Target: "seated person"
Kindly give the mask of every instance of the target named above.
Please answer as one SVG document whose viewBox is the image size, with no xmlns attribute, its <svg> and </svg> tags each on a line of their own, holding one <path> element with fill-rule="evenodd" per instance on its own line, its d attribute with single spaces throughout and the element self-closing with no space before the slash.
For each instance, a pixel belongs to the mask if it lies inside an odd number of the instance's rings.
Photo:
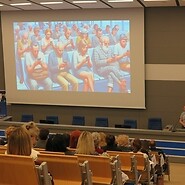
<svg viewBox="0 0 185 185">
<path fill-rule="evenodd" d="M 118 135 L 116 139 L 117 145 L 121 150 L 121 151 L 126 152 L 130 152 L 131 150 L 130 144 L 129 141 L 129 137 L 127 135 L 121 134 L 122 135 Z"/>
<path fill-rule="evenodd" d="M 72 91 L 78 91 L 78 79 L 72 75 L 69 71 L 70 67 L 69 59 L 67 54 L 68 53 L 64 52 L 64 45 L 60 42 L 58 42 L 55 47 L 54 51 L 49 54 L 48 63 L 48 65 L 51 77 L 54 83 L 55 82 L 56 82 L 62 86 L 62 90 L 64 91 L 68 91 L 69 89 L 69 82 L 72 86 Z"/>
<path fill-rule="evenodd" d="M 46 63 L 44 54 L 40 51 L 39 50 L 39 46 L 38 42 L 32 42 L 31 46 L 31 50 L 30 52 L 26 54 L 25 58 L 26 66 L 27 79 L 26 80 L 28 87 L 32 90 L 37 90 L 38 88 L 38 86 L 42 86 L 45 90 L 51 90 L 52 88 L 52 82 L 50 78 L 48 76 L 48 67 Z"/>
<path fill-rule="evenodd" d="M 59 152 L 63 152 L 67 155 L 72 155 L 75 153 L 72 151 L 68 150 L 67 146 L 66 145 L 66 136 L 62 134 L 57 134 L 53 135 L 50 137 L 49 138 L 47 141 L 46 146 L 46 151 Z"/>
<path fill-rule="evenodd" d="M 182 126 L 182 128 L 185 128 L 185 106 L 183 106 L 183 111 L 180 116 L 179 121 L 179 122 Z"/>
<path fill-rule="evenodd" d="M 35 146 L 33 147 L 37 148 L 41 148 L 45 149 L 46 147 L 46 143 L 49 136 L 49 130 L 45 128 L 41 128 L 38 136 L 38 141 L 37 141 Z"/>
<path fill-rule="evenodd" d="M 100 138 L 101 140 L 100 135 L 98 132 L 93 132 L 92 135 L 94 141 L 95 149 L 97 153 L 102 154 L 104 152 L 102 148 L 100 146 Z"/>
</svg>

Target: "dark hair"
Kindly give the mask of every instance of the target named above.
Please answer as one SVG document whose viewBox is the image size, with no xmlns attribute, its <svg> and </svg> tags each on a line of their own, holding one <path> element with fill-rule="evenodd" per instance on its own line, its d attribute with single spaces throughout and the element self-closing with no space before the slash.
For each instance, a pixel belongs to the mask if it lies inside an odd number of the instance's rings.
<svg viewBox="0 0 185 185">
<path fill-rule="evenodd" d="M 57 134 L 55 135 L 51 136 L 53 137 L 49 137 L 49 138 L 46 145 L 46 149 L 47 151 L 60 152 L 66 152 L 67 149 L 66 146 L 65 136 L 61 134 Z"/>
<path fill-rule="evenodd" d="M 42 140 L 46 140 L 47 139 L 49 134 L 49 130 L 45 128 L 41 128 L 39 134 L 39 139 Z"/>
<path fill-rule="evenodd" d="M 107 146 L 111 146 L 115 145 L 115 136 L 110 134 L 106 136 L 106 140 Z"/>
<path fill-rule="evenodd" d="M 132 143 L 133 151 L 133 152 L 137 153 L 141 148 L 142 144 L 140 139 L 136 138 L 135 138 Z"/>
</svg>

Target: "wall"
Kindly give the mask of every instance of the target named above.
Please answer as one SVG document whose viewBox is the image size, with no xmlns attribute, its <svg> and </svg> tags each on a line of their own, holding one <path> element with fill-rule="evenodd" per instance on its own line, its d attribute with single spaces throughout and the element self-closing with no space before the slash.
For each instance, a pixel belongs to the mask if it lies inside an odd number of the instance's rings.
<svg viewBox="0 0 185 185">
<path fill-rule="evenodd" d="M 147 121 L 148 117 L 161 117 L 163 121 L 163 126 L 169 124 L 178 123 L 179 115 L 185 102 L 184 100 L 185 88 L 185 72 L 184 74 L 185 66 L 185 41 L 185 8 L 173 7 L 175 8 L 147 8 L 145 11 L 145 46 L 146 80 L 146 110 L 128 109 L 95 108 L 79 107 L 48 106 L 22 105 L 9 105 L 8 108 L 9 114 L 13 116 L 13 121 L 20 121 L 20 115 L 23 113 L 30 113 L 34 114 L 35 120 L 37 122 L 41 119 L 45 118 L 45 115 L 59 115 L 61 125 L 62 124 L 71 124 L 72 115 L 84 115 L 86 118 L 86 125 L 94 125 L 95 117 L 101 116 L 108 117 L 109 119 L 110 126 L 114 126 L 115 124 L 122 123 L 124 118 L 132 118 L 137 119 L 139 128 L 147 128 Z M 0 78 L 2 82 L 0 80 L 0 88 L 4 88 L 3 60 L 0 60 Z M 1 59 L 2 50 L 0 48 L 0 59 Z"/>
</svg>

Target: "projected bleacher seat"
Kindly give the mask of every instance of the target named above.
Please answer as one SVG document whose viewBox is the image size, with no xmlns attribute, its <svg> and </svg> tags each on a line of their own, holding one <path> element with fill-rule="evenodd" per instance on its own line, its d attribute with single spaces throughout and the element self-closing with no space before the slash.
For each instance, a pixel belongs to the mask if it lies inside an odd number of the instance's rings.
<svg viewBox="0 0 185 185">
<path fill-rule="evenodd" d="M 73 116 L 72 121 L 72 125 L 77 125 L 84 126 L 85 124 L 85 117 L 83 116 Z"/>
<path fill-rule="evenodd" d="M 97 117 L 95 121 L 95 126 L 100 127 L 108 127 L 108 118 L 106 117 Z"/>
<path fill-rule="evenodd" d="M 162 130 L 162 119 L 160 118 L 149 118 L 148 121 L 148 129 L 153 130 Z"/>
<path fill-rule="evenodd" d="M 123 127 L 126 128 L 137 128 L 137 120 L 131 119 L 125 119 L 124 122 Z"/>
<path fill-rule="evenodd" d="M 33 121 L 33 114 L 22 114 L 21 118 L 21 122 L 26 122 Z"/>
<path fill-rule="evenodd" d="M 58 124 L 59 123 L 59 119 L 58 116 L 56 116 L 50 115 L 51 116 L 47 115 L 49 116 L 46 116 L 46 120 L 49 121 L 53 121 L 54 124 Z"/>
</svg>

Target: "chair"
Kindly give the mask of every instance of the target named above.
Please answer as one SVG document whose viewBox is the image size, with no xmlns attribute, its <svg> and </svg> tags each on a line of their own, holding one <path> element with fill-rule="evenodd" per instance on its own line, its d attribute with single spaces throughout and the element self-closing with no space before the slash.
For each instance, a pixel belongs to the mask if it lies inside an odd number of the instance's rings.
<svg viewBox="0 0 185 185">
<path fill-rule="evenodd" d="M 85 124 L 85 117 L 83 116 L 73 116 L 72 123 L 72 125 L 77 125 L 84 126 Z"/>
<path fill-rule="evenodd" d="M 33 121 L 33 114 L 22 114 L 21 118 L 21 122 L 26 122 Z"/>
<path fill-rule="evenodd" d="M 84 170 L 80 167 L 84 166 L 79 165 L 79 162 L 77 156 L 64 155 L 46 154 L 41 153 L 39 154 L 38 155 L 38 160 L 42 161 L 46 161 L 48 165 L 48 169 L 51 174 L 52 174 L 54 181 L 55 185 L 67 184 L 76 185 L 80 185 L 88 179 L 83 179 L 84 176 L 86 176 L 86 173 L 85 175 L 83 174 L 82 176 L 82 170 L 84 173 Z M 89 181 L 87 184 L 87 185 L 91 185 Z M 88 177 L 90 176 L 88 175 L 87 175 Z"/>
<path fill-rule="evenodd" d="M 137 120 L 127 119 L 126 120 L 125 118 L 123 127 L 126 128 L 130 128 L 128 127 L 132 128 L 135 128 L 136 130 L 137 126 Z"/>
<path fill-rule="evenodd" d="M 108 184 L 110 185 L 113 179 L 112 169 L 111 166 L 111 162 L 109 158 L 105 156 L 86 155 L 82 154 L 74 154 L 79 157 L 78 158 L 79 162 L 83 163 L 84 161 L 88 161 L 89 163 L 90 170 L 92 171 L 92 180 L 93 184 Z"/>
<path fill-rule="evenodd" d="M 59 122 L 58 116 L 46 116 L 46 121 L 53 121 L 54 124 L 58 124 Z"/>
<path fill-rule="evenodd" d="M 162 130 L 162 119 L 160 118 L 149 118 L 148 121 L 148 129 L 153 130 Z"/>
<path fill-rule="evenodd" d="M 0 184 L 6 184 L 13 185 L 11 184 L 20 185 L 29 185 L 41 185 L 39 182 L 39 177 L 36 169 L 35 164 L 32 158 L 28 156 L 7 155 L 2 154 L 0 154 L 0 167 L 1 165 L 0 172 Z"/>
<path fill-rule="evenodd" d="M 95 121 L 95 126 L 100 127 L 108 127 L 108 118 L 104 117 L 97 117 Z"/>
</svg>

